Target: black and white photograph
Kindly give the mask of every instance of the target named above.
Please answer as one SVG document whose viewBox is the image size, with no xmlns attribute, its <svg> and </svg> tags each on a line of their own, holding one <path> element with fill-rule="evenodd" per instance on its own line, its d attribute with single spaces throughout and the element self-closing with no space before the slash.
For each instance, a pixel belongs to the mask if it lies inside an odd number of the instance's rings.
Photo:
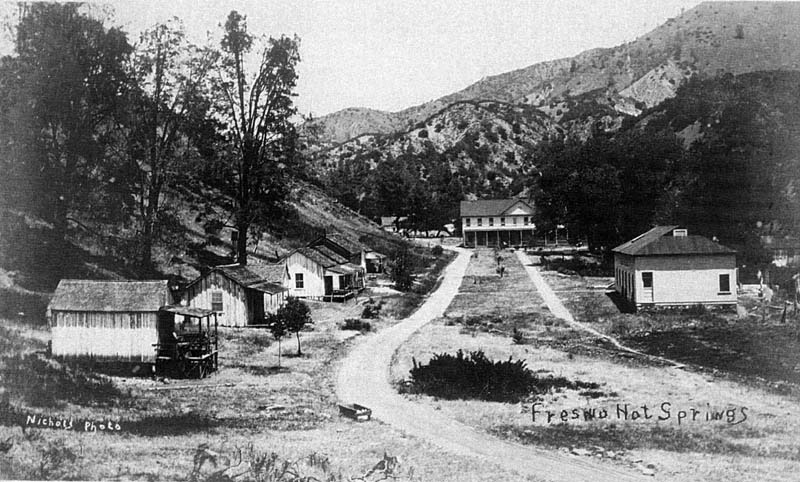
<svg viewBox="0 0 800 482">
<path fill-rule="evenodd" d="M 794 481 L 800 467 L 800 2 L 661 0 L 385 0 L 141 0 L 0 2 L 0 480 L 70 480 L 216 482 Z"/>
</svg>

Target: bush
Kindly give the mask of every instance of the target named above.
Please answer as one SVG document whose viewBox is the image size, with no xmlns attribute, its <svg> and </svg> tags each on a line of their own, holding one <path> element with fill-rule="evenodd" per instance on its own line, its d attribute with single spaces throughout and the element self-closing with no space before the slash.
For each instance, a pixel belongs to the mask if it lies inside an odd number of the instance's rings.
<svg viewBox="0 0 800 482">
<path fill-rule="evenodd" d="M 443 249 L 441 245 L 435 245 L 431 250 L 431 254 L 435 256 L 439 256 L 443 253 Z"/>
<path fill-rule="evenodd" d="M 415 391 L 446 399 L 477 399 L 493 401 L 517 403 L 536 391 L 536 377 L 525 365 L 524 360 L 496 362 L 488 359 L 482 351 L 474 351 L 467 356 L 459 349 L 455 356 L 446 353 L 434 355 L 429 364 L 425 365 L 415 363 L 410 373 L 412 386 Z"/>
<path fill-rule="evenodd" d="M 429 136 L 428 131 L 425 129 L 423 129 L 419 131 L 418 136 L 420 138 L 428 138 Z"/>
<path fill-rule="evenodd" d="M 351 318 L 345 320 L 341 328 L 343 330 L 366 332 L 371 331 L 371 325 L 369 322 L 358 319 Z"/>
<path fill-rule="evenodd" d="M 379 317 L 384 302 L 376 303 L 370 298 L 365 304 L 364 308 L 362 312 L 361 318 L 366 319 L 375 319 Z"/>
</svg>

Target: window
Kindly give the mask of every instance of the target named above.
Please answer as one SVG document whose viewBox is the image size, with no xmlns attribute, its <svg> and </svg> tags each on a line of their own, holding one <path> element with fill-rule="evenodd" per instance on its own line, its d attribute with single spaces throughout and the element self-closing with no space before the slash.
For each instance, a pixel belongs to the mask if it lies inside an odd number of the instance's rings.
<svg viewBox="0 0 800 482">
<path fill-rule="evenodd" d="M 224 310 L 223 301 L 223 295 L 221 291 L 215 291 L 211 293 L 211 310 L 217 312 L 221 312 Z"/>
<path fill-rule="evenodd" d="M 296 289 L 303 289 L 304 287 L 304 278 L 302 273 L 296 273 L 295 276 L 295 281 Z"/>
<path fill-rule="evenodd" d="M 505 217 L 501 217 L 500 220 L 500 224 L 501 226 L 505 226 Z"/>
<path fill-rule="evenodd" d="M 477 226 L 482 226 L 482 218 L 477 218 Z"/>
<path fill-rule="evenodd" d="M 494 219 L 495 218 L 492 217 L 488 218 L 488 224 L 489 226 L 493 226 L 494 224 Z"/>
<path fill-rule="evenodd" d="M 516 225 L 517 223 L 517 217 L 513 217 L 512 220 L 512 224 Z"/>
<path fill-rule="evenodd" d="M 653 288 L 653 273 L 651 272 L 644 272 L 642 273 L 642 277 L 643 287 L 646 288 Z"/>
<path fill-rule="evenodd" d="M 730 274 L 720 274 L 719 277 L 719 288 L 720 294 L 725 294 L 730 293 Z"/>
<path fill-rule="evenodd" d="M 471 224 L 471 218 L 466 218 L 465 220 L 465 224 L 468 228 Z"/>
<path fill-rule="evenodd" d="M 529 223 L 529 219 L 527 216 L 523 218 L 523 223 L 524 225 L 528 225 Z"/>
</svg>

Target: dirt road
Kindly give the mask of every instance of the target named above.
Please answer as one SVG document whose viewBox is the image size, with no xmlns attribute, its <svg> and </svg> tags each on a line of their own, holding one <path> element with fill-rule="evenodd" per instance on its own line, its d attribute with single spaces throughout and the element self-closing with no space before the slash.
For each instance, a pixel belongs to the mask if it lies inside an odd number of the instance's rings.
<svg viewBox="0 0 800 482">
<path fill-rule="evenodd" d="M 620 341 L 613 337 L 600 332 L 584 323 L 581 323 L 575 320 L 567 308 L 565 307 L 556 294 L 540 274 L 538 269 L 534 266 L 529 256 L 523 250 L 517 250 L 516 255 L 523 266 L 553 315 L 565 321 L 572 327 L 589 333 L 600 338 L 604 339 L 613 345 L 619 350 L 628 352 L 635 355 L 664 363 L 678 369 L 684 368 L 683 364 L 663 357 L 647 354 L 624 345 Z"/>
<path fill-rule="evenodd" d="M 431 408 L 406 400 L 390 385 L 389 370 L 392 358 L 398 347 L 423 325 L 442 315 L 458 291 L 472 252 L 458 249 L 459 255 L 446 269 L 440 286 L 414 314 L 390 328 L 364 338 L 343 361 L 337 377 L 337 397 L 344 403 L 354 402 L 372 408 L 373 417 L 453 453 L 470 457 L 477 457 L 516 472 L 531 480 L 568 481 L 607 481 L 642 480 L 633 471 L 556 452 L 541 450 L 504 441 L 448 418 Z"/>
</svg>

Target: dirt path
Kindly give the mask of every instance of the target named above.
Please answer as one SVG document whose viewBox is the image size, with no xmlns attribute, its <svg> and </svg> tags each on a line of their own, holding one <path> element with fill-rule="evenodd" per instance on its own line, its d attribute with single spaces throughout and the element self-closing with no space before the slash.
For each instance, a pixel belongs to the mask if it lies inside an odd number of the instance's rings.
<svg viewBox="0 0 800 482">
<path fill-rule="evenodd" d="M 457 293 L 470 259 L 471 251 L 458 249 L 459 255 L 446 269 L 440 286 L 414 314 L 392 327 L 363 339 L 343 361 L 337 377 L 337 395 L 340 401 L 346 403 L 354 402 L 371 408 L 374 418 L 459 455 L 480 458 L 536 480 L 567 481 L 587 480 L 616 482 L 627 480 L 640 480 L 632 471 L 551 451 L 547 451 L 503 441 L 446 417 L 432 408 L 411 402 L 397 393 L 390 383 L 389 370 L 392 358 L 398 347 L 423 325 L 442 315 Z"/>
<path fill-rule="evenodd" d="M 684 368 L 684 365 L 676 361 L 642 352 L 623 345 L 620 341 L 613 337 L 600 332 L 590 326 L 575 320 L 567 308 L 561 302 L 559 298 L 539 272 L 538 268 L 534 266 L 529 256 L 521 250 L 517 250 L 516 253 L 518 258 L 553 315 L 565 321 L 571 326 L 579 330 L 585 331 L 605 340 L 612 344 L 619 350 L 627 352 L 643 357 L 658 361 L 670 365 L 674 368 Z"/>
</svg>

